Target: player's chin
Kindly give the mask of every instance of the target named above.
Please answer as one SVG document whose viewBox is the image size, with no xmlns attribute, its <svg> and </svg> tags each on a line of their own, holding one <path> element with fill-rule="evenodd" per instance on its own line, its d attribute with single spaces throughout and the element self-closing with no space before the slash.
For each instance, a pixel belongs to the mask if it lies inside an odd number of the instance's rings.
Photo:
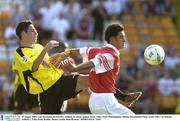
<svg viewBox="0 0 180 121">
<path fill-rule="evenodd" d="M 126 43 L 122 44 L 122 48 L 125 48 L 125 44 Z"/>
<path fill-rule="evenodd" d="M 120 48 L 118 49 L 122 49 L 126 46 L 122 45 L 118 47 Z"/>
</svg>

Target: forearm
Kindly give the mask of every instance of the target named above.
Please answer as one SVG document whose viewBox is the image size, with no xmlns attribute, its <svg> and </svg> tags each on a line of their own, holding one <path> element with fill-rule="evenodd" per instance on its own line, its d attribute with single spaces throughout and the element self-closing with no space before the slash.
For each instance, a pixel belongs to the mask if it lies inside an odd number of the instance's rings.
<svg viewBox="0 0 180 121">
<path fill-rule="evenodd" d="M 45 47 L 40 54 L 34 62 L 33 64 L 32 71 L 37 71 L 39 67 L 39 66 L 42 62 L 44 58 L 47 51 Z"/>
<path fill-rule="evenodd" d="M 95 67 L 95 66 L 92 61 L 89 61 L 78 65 L 71 70 L 72 72 L 76 72 L 88 69 L 89 70 Z"/>
<path fill-rule="evenodd" d="M 68 56 L 73 57 L 79 56 L 80 54 L 80 49 L 78 48 L 73 48 L 75 49 L 71 49 L 67 51 Z"/>
<path fill-rule="evenodd" d="M 39 67 L 39 66 L 42 62 L 45 56 L 46 52 L 47 52 L 53 48 L 59 46 L 59 42 L 55 41 L 56 40 L 52 40 L 48 42 L 40 54 L 34 62 L 33 64 L 32 71 L 37 71 Z"/>
</svg>

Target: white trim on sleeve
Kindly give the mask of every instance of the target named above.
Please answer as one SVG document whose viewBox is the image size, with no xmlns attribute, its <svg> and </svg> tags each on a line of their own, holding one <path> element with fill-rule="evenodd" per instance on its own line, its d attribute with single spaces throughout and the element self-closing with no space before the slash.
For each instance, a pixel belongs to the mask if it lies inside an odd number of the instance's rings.
<svg viewBox="0 0 180 121">
<path fill-rule="evenodd" d="M 91 47 L 81 47 L 83 48 L 79 48 L 79 51 L 82 57 L 83 61 L 83 62 L 87 62 L 88 58 L 88 54 Z"/>
<path fill-rule="evenodd" d="M 94 63 L 95 67 L 96 68 L 94 68 L 96 73 L 99 74 L 97 73 L 102 73 L 107 72 L 113 69 L 114 67 L 114 60 L 115 60 L 113 56 L 109 53 L 105 53 L 101 55 L 100 54 L 96 55 L 94 59 L 90 60 Z"/>
<path fill-rule="evenodd" d="M 79 48 L 80 52 L 80 53 L 82 56 L 88 53 L 86 53 L 88 48 L 89 47 L 81 47 L 83 48 Z"/>
</svg>

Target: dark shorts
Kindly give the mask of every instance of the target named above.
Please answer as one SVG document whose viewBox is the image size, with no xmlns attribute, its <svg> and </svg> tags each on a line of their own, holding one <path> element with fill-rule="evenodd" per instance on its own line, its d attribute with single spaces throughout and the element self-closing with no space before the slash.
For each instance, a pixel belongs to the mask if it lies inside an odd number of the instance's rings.
<svg viewBox="0 0 180 121">
<path fill-rule="evenodd" d="M 17 89 L 15 93 L 14 91 L 13 100 L 13 105 L 14 109 L 20 110 L 24 110 L 33 108 L 34 107 L 38 107 L 39 102 L 38 101 L 38 95 L 33 95 L 28 93 L 23 86 L 23 85 L 20 84 Z"/>
<path fill-rule="evenodd" d="M 48 89 L 42 93 L 40 94 L 41 112 L 43 114 L 57 114 L 62 112 L 60 111 L 63 101 L 69 99 L 73 97 L 77 94 L 76 89 L 78 75 L 74 75 L 66 76 L 63 75 L 55 84 Z"/>
</svg>

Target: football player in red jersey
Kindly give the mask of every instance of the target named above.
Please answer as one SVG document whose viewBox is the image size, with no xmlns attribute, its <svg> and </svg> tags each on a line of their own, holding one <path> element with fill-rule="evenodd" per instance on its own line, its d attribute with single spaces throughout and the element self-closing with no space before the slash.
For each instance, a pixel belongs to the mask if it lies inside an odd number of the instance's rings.
<svg viewBox="0 0 180 121">
<path fill-rule="evenodd" d="M 87 58 L 87 61 L 83 63 L 76 66 L 69 64 L 68 60 L 61 61 L 65 68 L 72 72 L 77 72 L 82 70 L 89 69 L 90 70 L 89 75 L 89 85 L 91 92 L 90 98 L 89 101 L 89 107 L 92 114 L 119 114 L 130 115 L 134 115 L 134 112 L 133 112 L 125 106 L 119 103 L 117 99 L 114 97 L 120 97 L 120 99 L 128 102 L 131 102 L 127 105 L 130 106 L 143 94 L 141 92 L 137 92 L 133 93 L 125 94 L 119 90 L 116 89 L 115 84 L 117 77 L 120 65 L 120 57 L 119 59 L 120 49 L 124 49 L 124 46 L 126 39 L 123 25 L 117 24 L 112 24 L 107 27 L 105 31 L 105 40 L 106 40 L 108 44 L 102 47 L 86 47 L 74 49 L 69 50 L 68 53 L 70 56 L 81 55 L 84 59 Z"/>
</svg>

